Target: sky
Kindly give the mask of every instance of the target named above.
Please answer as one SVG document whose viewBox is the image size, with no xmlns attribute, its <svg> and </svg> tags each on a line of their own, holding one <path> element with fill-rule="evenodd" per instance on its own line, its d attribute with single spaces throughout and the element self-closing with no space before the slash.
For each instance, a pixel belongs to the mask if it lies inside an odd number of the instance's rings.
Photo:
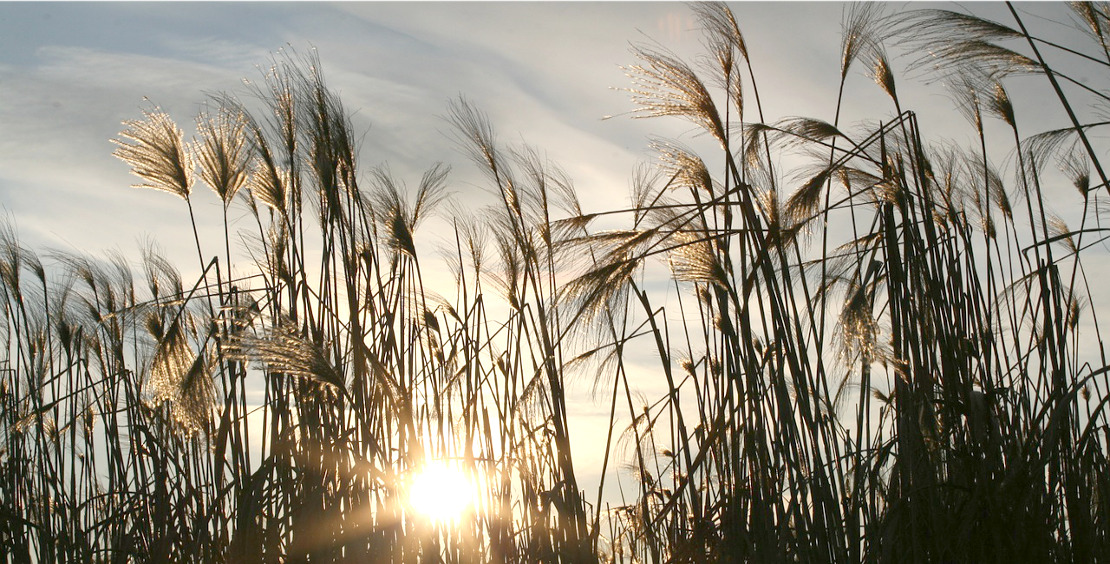
<svg viewBox="0 0 1110 564">
<path fill-rule="evenodd" d="M 572 173 L 587 204 L 623 201 L 632 167 L 646 158 L 649 134 L 678 135 L 689 132 L 686 125 L 619 117 L 632 108 L 627 93 L 616 90 L 628 83 L 621 66 L 633 63 L 629 43 L 656 41 L 679 54 L 693 54 L 700 46 L 695 21 L 686 5 L 671 3 L 124 3 L 0 3 L 0 200 L 28 245 L 73 248 L 94 252 L 115 248 L 126 252 L 150 234 L 173 256 L 190 246 L 180 200 L 132 188 L 127 166 L 110 155 L 124 119 L 137 119 L 153 103 L 167 112 L 188 132 L 208 93 L 243 93 L 243 78 L 256 80 L 278 50 L 318 51 L 327 81 L 355 114 L 356 129 L 365 133 L 361 154 L 365 169 L 384 163 L 412 184 L 431 163 L 446 162 L 463 178 L 474 169 L 447 134 L 447 103 L 462 94 L 487 113 L 503 141 L 533 143 Z M 789 69 L 797 90 L 785 98 L 806 98 L 808 80 L 827 82 L 835 79 L 839 26 L 824 25 L 841 17 L 841 4 L 796 4 L 788 26 L 807 29 L 803 41 L 774 46 L 773 57 L 805 61 L 806 67 Z M 774 38 L 786 15 L 780 8 L 755 3 L 744 7 L 746 32 L 754 46 Z M 198 215 L 213 226 L 218 222 L 218 200 L 197 195 Z M 460 179 L 451 188 L 461 195 L 475 188 Z M 779 72 L 770 60 L 763 71 Z"/>
<path fill-rule="evenodd" d="M 151 237 L 187 272 L 196 259 L 184 202 L 165 194 L 133 189 L 128 167 L 110 154 L 124 120 L 139 118 L 154 103 L 172 116 L 187 132 L 209 93 L 244 93 L 243 79 L 257 80 L 279 50 L 317 51 L 328 84 L 339 94 L 362 136 L 362 171 L 387 163 L 396 175 L 415 186 L 422 171 L 439 161 L 451 165 L 450 187 L 457 199 L 468 204 L 486 198 L 476 170 L 451 139 L 445 117 L 450 101 L 462 95 L 488 114 L 501 141 L 532 143 L 573 177 L 587 212 L 625 203 L 633 168 L 650 158 L 649 139 L 661 136 L 698 144 L 690 126 L 671 120 L 632 120 L 624 66 L 635 63 L 629 44 L 654 42 L 691 61 L 702 50 L 694 14 L 684 4 L 659 2 L 573 3 L 372 3 L 226 2 L 24 3 L 0 2 L 0 211 L 13 220 L 25 245 L 36 249 L 57 248 L 98 254 L 114 249 L 136 258 L 142 242 Z M 839 70 L 840 22 L 846 5 L 832 2 L 746 3 L 733 4 L 759 80 L 768 119 L 806 114 L 832 121 Z M 936 87 L 903 91 L 907 106 L 931 115 L 924 132 L 969 141 L 971 132 Z M 859 71 L 850 80 L 844 120 L 888 118 L 895 112 L 881 91 Z M 199 184 L 195 203 L 204 247 L 217 249 L 222 236 L 219 200 Z M 606 409 L 585 403 L 575 407 L 580 434 Z M 1059 110 L 1032 97 L 1032 122 L 1059 120 Z M 1061 18 L 1062 6 L 1022 4 L 1022 9 Z M 1001 4 L 972 6 L 1010 23 Z M 249 220 L 241 209 L 232 221 Z"/>
<path fill-rule="evenodd" d="M 368 3 L 226 2 L 24 3 L 0 2 L 0 202 L 29 245 L 87 250 L 132 249 L 147 235 L 157 238 L 172 256 L 186 248 L 180 202 L 170 197 L 132 189 L 127 166 L 110 155 L 124 119 L 137 119 L 153 103 L 168 112 L 187 132 L 209 93 L 243 93 L 242 79 L 256 80 L 278 50 L 318 51 L 328 83 L 339 92 L 363 137 L 363 170 L 384 163 L 412 184 L 435 161 L 453 165 L 454 191 L 464 196 L 475 187 L 464 180 L 474 170 L 446 133 L 447 103 L 461 94 L 488 113 L 502 140 L 533 143 L 572 174 L 586 203 L 602 206 L 623 200 L 632 168 L 648 157 L 648 136 L 691 137 L 689 126 L 670 120 L 632 120 L 625 115 L 633 106 L 621 88 L 630 84 L 620 66 L 634 63 L 629 44 L 655 42 L 690 60 L 701 52 L 697 24 L 685 4 L 657 2 L 571 3 Z M 832 120 L 838 74 L 840 26 L 844 3 L 738 3 L 735 8 L 763 89 L 767 118 L 802 114 Z M 850 99 L 870 117 L 886 100 L 859 72 Z M 217 225 L 219 201 L 200 197 L 197 202 L 201 224 Z M 938 124 L 959 126 L 959 118 L 948 112 Z M 931 93 L 917 107 L 938 104 Z"/>
</svg>

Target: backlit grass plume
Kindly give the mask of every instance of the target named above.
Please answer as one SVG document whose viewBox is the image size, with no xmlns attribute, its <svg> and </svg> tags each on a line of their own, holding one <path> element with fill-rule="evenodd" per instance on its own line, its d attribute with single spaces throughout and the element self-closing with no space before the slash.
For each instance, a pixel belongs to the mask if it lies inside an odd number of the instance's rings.
<svg viewBox="0 0 1110 564">
<path fill-rule="evenodd" d="M 183 138 L 183 134 L 168 114 L 156 109 L 144 113 L 146 119 L 126 121 L 127 129 L 120 132 L 119 138 L 112 141 L 118 146 L 113 154 L 131 166 L 133 174 L 144 181 L 134 186 L 140 188 L 149 188 L 173 194 L 183 199 L 188 199 L 194 182 L 194 158 Z"/>
</svg>

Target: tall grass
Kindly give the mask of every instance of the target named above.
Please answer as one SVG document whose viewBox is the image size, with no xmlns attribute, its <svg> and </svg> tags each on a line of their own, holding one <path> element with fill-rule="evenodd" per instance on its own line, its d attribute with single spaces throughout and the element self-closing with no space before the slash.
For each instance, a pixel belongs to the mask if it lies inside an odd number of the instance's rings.
<svg viewBox="0 0 1110 564">
<path fill-rule="evenodd" d="M 532 148 L 503 146 L 482 111 L 460 98 L 446 112 L 460 146 L 478 166 L 495 203 L 478 214 L 447 212 L 456 244 L 444 254 L 455 282 L 446 298 L 422 270 L 418 227 L 447 202 L 448 167 L 434 162 L 411 190 L 387 168 L 361 170 L 349 113 L 324 81 L 318 59 L 277 56 L 264 80 L 240 96 L 218 95 L 197 121 L 198 140 L 189 143 L 172 118 L 156 108 L 124 126 L 115 152 L 148 187 L 183 198 L 198 252 L 197 279 L 187 279 L 151 245 L 135 269 L 118 255 L 100 259 L 53 251 L 46 260 L 21 244 L 10 224 L 0 230 L 0 275 L 6 355 L 0 376 L 0 541 L 6 561 L 449 562 L 734 561 L 879 562 L 1096 561 L 1110 553 L 1107 360 L 1099 326 L 1098 280 L 1088 280 L 1090 261 L 1105 257 L 1105 178 L 1087 102 L 1101 104 L 1107 95 L 1068 75 L 1075 65 L 1110 66 L 1105 5 L 1075 5 L 1072 11 L 1093 47 L 1067 47 L 1033 36 L 1016 9 L 1013 26 L 937 9 L 888 17 L 872 4 L 848 10 L 833 122 L 807 118 L 765 121 L 753 62 L 734 14 L 723 4 L 698 4 L 709 63 L 698 68 L 659 48 L 637 47 L 628 70 L 637 117 L 685 119 L 704 132 L 710 146 L 700 153 L 676 141 L 656 141 L 657 166 L 636 171 L 629 208 L 586 212 L 567 177 Z M 904 106 L 884 41 L 917 41 L 972 128 L 975 144 L 926 143 L 917 114 Z M 600 492 L 580 489 L 567 401 L 572 374 L 594 373 L 594 390 L 610 409 Z M 417 473 L 434 460 L 460 467 L 474 485 L 476 503 L 457 521 L 431 521 L 414 510 L 407 496 Z M 1069 119 L 1061 128 L 1027 137 L 1004 81 L 1016 72 L 1044 75 Z M 890 99 L 890 107 L 846 127 L 846 84 L 861 67 Z M 219 197 L 225 227 L 221 249 L 202 246 L 192 204 L 198 179 Z M 1081 211 L 1078 227 L 1068 227 L 1049 210 L 1065 183 Z M 248 211 L 250 227 L 231 231 L 230 208 Z M 646 378 L 665 392 L 644 400 L 637 389 Z M 999 151 L 1011 151 L 1008 171 L 991 164 Z"/>
</svg>

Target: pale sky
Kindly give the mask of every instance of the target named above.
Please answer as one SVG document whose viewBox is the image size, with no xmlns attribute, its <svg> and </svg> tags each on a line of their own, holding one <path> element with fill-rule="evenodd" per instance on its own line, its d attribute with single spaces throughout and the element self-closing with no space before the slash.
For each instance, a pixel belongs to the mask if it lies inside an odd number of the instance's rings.
<svg viewBox="0 0 1110 564">
<path fill-rule="evenodd" d="M 675 137 L 696 143 L 691 126 L 671 120 L 635 120 L 620 115 L 633 109 L 627 93 L 616 90 L 630 84 L 619 66 L 635 63 L 628 44 L 655 41 L 690 61 L 701 52 L 697 25 L 687 5 L 672 3 L 255 3 L 0 3 L 0 207 L 14 219 L 23 241 L 30 247 L 76 249 L 98 255 L 111 248 L 135 257 L 143 239 L 153 237 L 186 272 L 196 263 L 185 204 L 166 194 L 133 189 L 128 167 L 110 154 L 123 120 L 140 118 L 147 99 L 169 113 L 190 136 L 193 120 L 209 92 L 243 93 L 242 79 L 257 80 L 275 52 L 289 46 L 303 54 L 316 47 L 328 82 L 355 116 L 356 129 L 365 132 L 361 152 L 363 172 L 384 163 L 413 186 L 427 167 L 439 161 L 452 165 L 451 190 L 465 203 L 481 199 L 475 169 L 448 136 L 447 103 L 461 94 L 488 113 L 501 141 L 532 143 L 570 173 L 588 211 L 623 204 L 633 168 L 649 158 L 649 136 Z M 839 70 L 840 25 L 845 3 L 733 3 L 758 78 L 768 121 L 787 116 L 810 116 L 832 121 Z M 921 111 L 925 136 L 969 140 L 972 132 L 937 88 L 924 88 L 899 72 L 905 107 Z M 850 80 L 844 122 L 890 118 L 895 111 L 883 93 L 858 68 Z M 217 250 L 223 244 L 219 200 L 198 182 L 195 199 L 204 247 Z M 1032 133 L 1038 120 L 1061 126 L 1058 103 L 1015 97 Z M 1062 4 L 1018 6 L 1062 21 L 1070 18 Z M 971 4 L 971 9 L 1012 24 L 1003 4 Z M 581 433 L 604 407 L 579 405 Z M 1066 214 L 1082 200 L 1072 197 L 1060 212 Z M 246 212 L 234 206 L 234 216 L 246 221 Z M 1036 18 L 1036 23 L 1058 30 L 1051 22 Z M 591 457 L 578 459 L 588 468 Z"/>
<path fill-rule="evenodd" d="M 362 154 L 364 170 L 387 161 L 398 175 L 412 177 L 435 161 L 451 163 L 457 176 L 470 167 L 444 134 L 447 101 L 463 94 L 488 113 L 502 139 L 537 144 L 572 173 L 588 202 L 603 195 L 623 198 L 633 164 L 647 157 L 647 135 L 677 135 L 690 129 L 671 120 L 600 119 L 632 109 L 627 94 L 614 89 L 629 84 L 619 66 L 633 63 L 628 44 L 653 40 L 689 59 L 700 52 L 697 25 L 685 4 L 656 2 L 574 3 L 307 3 L 231 2 L 22 3 L 0 2 L 0 203 L 14 216 L 27 243 L 95 249 L 135 247 L 135 238 L 149 232 L 173 253 L 172 228 L 182 219 L 174 199 L 132 189 L 126 165 L 112 157 L 110 139 L 120 131 L 122 120 L 139 118 L 145 97 L 168 112 L 187 132 L 207 92 L 242 92 L 241 79 L 257 79 L 275 51 L 288 46 L 302 52 L 317 48 L 327 77 L 366 133 Z M 830 120 L 834 109 L 842 3 L 789 3 L 739 3 L 733 6 L 748 43 L 769 116 L 806 115 Z M 875 118 L 873 108 L 885 104 L 883 95 L 859 72 L 850 84 L 859 91 L 852 99 L 867 112 L 846 112 L 847 119 Z M 1000 3 L 973 5 L 1010 24 Z M 217 200 L 199 198 L 196 205 L 218 207 Z"/>
<path fill-rule="evenodd" d="M 356 126 L 365 133 L 361 155 L 364 171 L 383 163 L 414 183 L 420 171 L 440 160 L 454 166 L 452 190 L 465 196 L 472 167 L 448 138 L 444 119 L 448 101 L 462 94 L 488 113 L 502 140 L 535 144 L 572 174 L 588 206 L 624 201 L 629 174 L 637 162 L 648 159 L 648 135 L 689 136 L 690 127 L 672 120 L 600 119 L 632 110 L 627 94 L 616 89 L 629 85 L 619 65 L 632 64 L 629 43 L 654 41 L 692 60 L 700 52 L 697 25 L 685 4 L 657 3 L 306 3 L 232 2 L 20 3 L 0 2 L 0 203 L 13 216 L 26 243 L 94 250 L 136 248 L 136 240 L 150 233 L 172 254 L 189 247 L 187 224 L 179 202 L 168 196 L 128 188 L 134 181 L 126 165 L 113 157 L 110 139 L 120 132 L 122 120 L 139 118 L 148 100 L 166 110 L 190 135 L 193 119 L 209 92 L 243 93 L 242 79 L 258 79 L 275 51 L 289 47 L 301 52 L 317 48 L 327 80 L 356 115 Z M 840 25 L 844 3 L 740 3 L 733 6 L 750 48 L 769 119 L 797 114 L 832 120 L 838 74 Z M 858 71 L 845 115 L 848 120 L 892 115 L 880 90 Z M 218 222 L 218 200 L 198 192 L 195 204 L 202 221 Z M 960 119 L 949 112 L 942 118 L 968 134 Z M 974 7 L 1005 16 L 999 3 Z M 943 102 L 935 92 L 920 99 L 926 106 Z"/>
</svg>

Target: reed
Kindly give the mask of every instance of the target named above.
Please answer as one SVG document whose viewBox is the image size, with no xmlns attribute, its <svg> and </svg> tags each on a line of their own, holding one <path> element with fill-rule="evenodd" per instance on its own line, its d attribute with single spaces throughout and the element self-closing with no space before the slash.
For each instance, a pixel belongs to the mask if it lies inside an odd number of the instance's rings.
<svg viewBox="0 0 1110 564">
<path fill-rule="evenodd" d="M 709 64 L 696 67 L 657 47 L 636 47 L 628 71 L 635 118 L 683 119 L 706 133 L 700 148 L 658 139 L 655 165 L 635 171 L 629 208 L 583 211 L 570 179 L 532 147 L 503 145 L 477 105 L 460 98 L 446 108 L 459 147 L 480 168 L 493 205 L 465 211 L 449 203 L 449 167 L 433 162 L 411 190 L 386 167 L 362 170 L 347 108 L 326 85 L 318 58 L 276 55 L 263 80 L 241 95 L 215 95 L 197 121 L 198 140 L 189 143 L 171 117 L 154 107 L 119 134 L 116 153 L 148 187 L 186 200 L 200 275 L 187 279 L 150 244 L 135 267 L 116 254 L 101 259 L 52 250 L 45 259 L 21 244 L 10 221 L 0 225 L 0 277 L 5 355 L 0 371 L 0 534 L 5 561 L 298 562 L 732 562 L 1094 562 L 1110 551 L 1107 360 L 1098 320 L 1102 305 L 1090 262 L 1105 259 L 1107 179 L 1099 159 L 1098 110 L 1108 94 L 1072 76 L 1080 63 L 1105 73 L 1110 8 L 1097 3 L 1071 6 L 1086 46 L 1065 46 L 1031 34 L 1025 14 L 1011 5 L 1012 25 L 939 9 L 890 15 L 874 4 L 848 10 L 832 121 L 801 117 L 766 123 L 748 47 L 735 15 L 724 4 L 698 4 Z M 972 127 L 972 146 L 928 142 L 884 47 L 895 36 L 932 55 L 913 63 L 949 85 L 953 106 Z M 593 391 L 610 409 L 600 491 L 581 489 L 566 399 L 577 374 L 593 374 Z M 1043 76 L 1068 119 L 1056 129 L 1029 135 L 1006 83 L 1015 72 Z M 425 468 L 452 468 L 473 495 L 460 517 L 435 519 L 421 513 L 414 497 Z M 423 271 L 419 227 L 435 215 L 454 226 L 455 245 L 441 253 L 454 284 L 435 281 Z M 222 203 L 223 249 L 204 249 L 193 213 L 200 183 Z M 852 126 L 845 102 L 854 72 L 871 78 L 891 102 Z M 1051 211 L 1062 193 L 1075 199 L 1080 224 L 1071 228 Z M 233 229 L 227 212 L 248 211 L 249 226 Z M 665 391 L 655 398 L 637 392 L 645 378 Z M 1013 156 L 1001 170 L 992 161 L 1007 151 Z"/>
</svg>

